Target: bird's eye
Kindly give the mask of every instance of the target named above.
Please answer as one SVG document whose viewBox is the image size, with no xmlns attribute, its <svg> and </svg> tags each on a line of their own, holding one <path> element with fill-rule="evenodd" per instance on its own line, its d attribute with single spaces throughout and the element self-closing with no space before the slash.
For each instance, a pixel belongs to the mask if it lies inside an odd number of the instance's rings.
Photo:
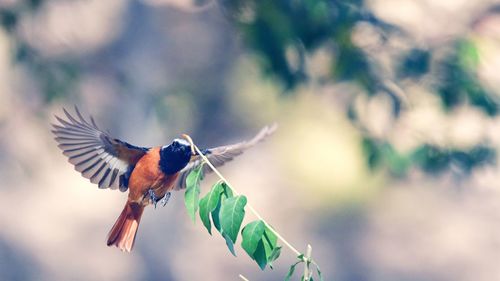
<svg viewBox="0 0 500 281">
<path fill-rule="evenodd" d="M 179 143 L 176 141 L 175 140 L 172 144 L 173 147 L 177 147 Z"/>
</svg>

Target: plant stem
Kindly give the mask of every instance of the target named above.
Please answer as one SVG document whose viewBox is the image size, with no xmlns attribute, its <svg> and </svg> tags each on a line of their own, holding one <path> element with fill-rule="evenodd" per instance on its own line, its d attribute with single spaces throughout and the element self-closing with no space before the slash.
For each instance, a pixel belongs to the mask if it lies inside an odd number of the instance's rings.
<svg viewBox="0 0 500 281">
<path fill-rule="evenodd" d="M 266 222 L 258 212 L 252 207 L 250 203 L 247 203 L 247 206 L 252 213 L 260 220 L 265 224 L 267 228 L 277 236 L 283 243 L 285 245 L 298 256 L 302 254 L 286 240 Z M 217 176 L 227 184 L 236 195 L 240 195 L 229 182 L 215 167 L 208 159 L 200 150 L 197 146 L 193 144 L 194 148 L 198 154 L 202 157 L 203 161 L 212 169 Z M 307 259 L 303 258 L 303 261 L 307 262 Z"/>
<path fill-rule="evenodd" d="M 312 248 L 308 243 L 305 257 L 306 261 L 304 263 L 304 271 L 303 280 L 305 281 L 309 281 L 311 276 L 310 266 L 310 262 L 308 262 L 308 260 L 310 261 L 311 260 Z"/>
<path fill-rule="evenodd" d="M 248 279 L 241 274 L 239 274 L 239 276 L 242 280 L 246 281 L 250 281 Z"/>
</svg>

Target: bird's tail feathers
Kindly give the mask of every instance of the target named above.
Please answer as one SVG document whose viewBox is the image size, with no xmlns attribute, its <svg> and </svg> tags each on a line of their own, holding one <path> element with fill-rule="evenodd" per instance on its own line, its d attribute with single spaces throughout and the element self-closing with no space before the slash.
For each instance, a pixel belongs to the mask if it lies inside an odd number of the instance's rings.
<svg viewBox="0 0 500 281">
<path fill-rule="evenodd" d="M 140 203 L 127 201 L 126 205 L 115 223 L 110 231 L 108 235 L 107 245 L 109 246 L 113 245 L 119 248 L 123 251 L 129 252 L 132 250 L 135 240 L 136 235 L 144 208 Z"/>
</svg>

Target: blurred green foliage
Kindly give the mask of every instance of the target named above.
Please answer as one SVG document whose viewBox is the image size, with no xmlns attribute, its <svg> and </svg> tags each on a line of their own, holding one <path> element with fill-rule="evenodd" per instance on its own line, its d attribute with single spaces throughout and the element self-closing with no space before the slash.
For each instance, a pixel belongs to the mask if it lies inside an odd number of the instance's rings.
<svg viewBox="0 0 500 281">
<path fill-rule="evenodd" d="M 367 157 L 369 166 L 373 169 L 381 165 L 388 167 L 391 172 L 396 176 L 404 176 L 409 169 L 414 166 L 420 168 L 424 171 L 431 174 L 438 174 L 452 167 L 454 168 L 455 172 L 469 174 L 474 167 L 479 167 L 488 164 L 494 164 L 496 152 L 494 148 L 483 145 L 479 145 L 467 150 L 461 150 L 453 148 L 445 149 L 428 144 L 423 144 L 407 154 L 402 154 L 397 152 L 392 145 L 387 142 L 378 142 L 372 138 L 366 137 L 363 140 L 363 148 Z"/>
<path fill-rule="evenodd" d="M 299 83 L 307 81 L 303 59 L 306 54 L 313 51 L 327 43 L 334 43 L 337 55 L 332 66 L 333 72 L 332 79 L 343 80 L 355 80 L 370 91 L 374 91 L 376 81 L 366 57 L 359 48 L 354 45 L 351 38 L 351 34 L 356 23 L 363 21 L 370 21 L 374 24 L 381 27 L 390 26 L 375 19 L 364 7 L 363 1 L 326 1 L 322 0 L 300 1 L 264 1 L 239 0 L 235 1 L 225 1 L 224 6 L 235 21 L 242 32 L 248 46 L 263 57 L 262 67 L 266 74 L 272 74 L 282 81 L 288 90 L 292 89 Z M 286 57 L 287 50 L 291 49 L 298 53 L 300 64 L 296 67 L 289 63 Z"/>
<path fill-rule="evenodd" d="M 285 85 L 286 93 L 293 93 L 293 88 L 302 83 L 307 83 L 309 78 L 304 70 L 303 58 L 321 47 L 329 46 L 333 56 L 330 82 L 349 81 L 357 84 L 362 87 L 367 95 L 388 94 L 393 99 L 395 119 L 399 116 L 402 101 L 401 96 L 392 93 L 384 84 L 385 79 L 391 78 L 375 71 L 379 69 L 374 59 L 369 54 L 353 43 L 352 39 L 356 26 L 361 23 L 368 24 L 383 38 L 393 35 L 400 36 L 410 45 L 414 45 L 415 39 L 396 26 L 389 24 L 376 17 L 363 0 L 347 1 L 329 1 L 325 0 L 299 1 L 278 0 L 274 1 L 238 0 L 227 1 L 225 5 L 245 36 L 247 46 L 262 57 L 261 65 L 264 73 L 273 75 Z M 476 107 L 492 117 L 497 115 L 499 103 L 495 96 L 482 86 L 477 76 L 478 52 L 474 43 L 466 37 L 449 41 L 435 48 L 428 49 L 417 47 L 402 52 L 394 65 L 395 83 L 402 79 L 417 81 L 431 75 L 434 81 L 430 90 L 440 97 L 445 112 L 463 104 Z M 374 169 L 382 166 L 388 168 L 394 175 L 403 176 L 411 166 L 418 166 L 427 172 L 436 174 L 457 166 L 466 174 L 475 167 L 495 162 L 496 150 L 492 147 L 481 144 L 467 150 L 455 148 L 443 148 L 428 144 L 423 144 L 414 151 L 405 155 L 398 153 L 388 141 L 375 138 L 360 128 L 364 134 L 363 145 L 368 165 Z M 296 70 L 286 57 L 286 51 L 291 48 L 298 51 L 301 61 Z M 351 104 L 346 112 L 355 125 L 360 124 L 354 109 Z M 434 57 L 434 52 L 446 50 L 448 55 L 443 58 Z M 250 8 L 253 12 L 253 19 L 244 16 Z"/>
<path fill-rule="evenodd" d="M 385 22 L 377 17 L 364 0 L 282 0 L 268 1 L 246 0 L 220 0 L 217 4 L 243 36 L 246 48 L 260 56 L 260 66 L 264 75 L 273 77 L 283 85 L 285 95 L 292 95 L 297 87 L 310 81 L 306 68 L 306 57 L 320 48 L 330 50 L 332 57 L 330 76 L 326 82 L 334 83 L 344 81 L 356 84 L 368 95 L 388 94 L 394 103 L 394 117 L 398 118 L 404 102 L 401 96 L 393 93 L 384 82 L 389 80 L 397 85 L 400 80 L 418 81 L 431 77 L 433 82 L 427 87 L 441 99 L 443 111 L 448 112 L 459 106 L 465 105 L 475 107 L 492 117 L 498 115 L 499 100 L 480 83 L 477 72 L 478 52 L 474 42 L 465 35 L 433 47 L 424 48 L 415 43 L 416 39 L 397 26 Z M 0 9 L 0 22 L 13 41 L 13 62 L 26 66 L 38 82 L 46 102 L 71 95 L 81 73 L 81 62 L 70 57 L 43 58 L 20 36 L 17 28 L 21 18 L 32 15 L 42 8 L 46 1 L 40 0 L 24 0 Z M 402 176 L 413 166 L 417 166 L 430 173 L 438 173 L 458 166 L 465 172 L 469 172 L 475 167 L 494 162 L 496 150 L 488 144 L 480 144 L 468 150 L 451 147 L 444 148 L 425 143 L 409 154 L 398 153 L 387 140 L 375 138 L 360 127 L 368 165 L 374 169 L 385 167 L 395 175 Z M 373 56 L 353 41 L 353 34 L 359 24 L 367 24 L 385 40 L 393 35 L 401 38 L 414 48 L 400 52 L 393 66 L 394 77 L 385 74 L 379 67 Z M 351 104 L 345 111 L 355 126 L 359 126 L 358 116 Z M 435 55 L 438 51 L 447 53 L 444 57 Z M 296 56 L 295 62 L 289 59 L 290 53 Z"/>
<path fill-rule="evenodd" d="M 498 102 L 491 93 L 490 93 L 482 86 L 478 80 L 477 73 L 478 55 L 476 47 L 473 42 L 463 39 L 453 43 L 452 47 L 453 51 L 439 65 L 442 77 L 437 90 L 438 95 L 440 96 L 444 106 L 447 110 L 467 102 L 473 106 L 476 106 L 486 113 L 491 116 L 497 115 L 498 111 Z"/>
</svg>

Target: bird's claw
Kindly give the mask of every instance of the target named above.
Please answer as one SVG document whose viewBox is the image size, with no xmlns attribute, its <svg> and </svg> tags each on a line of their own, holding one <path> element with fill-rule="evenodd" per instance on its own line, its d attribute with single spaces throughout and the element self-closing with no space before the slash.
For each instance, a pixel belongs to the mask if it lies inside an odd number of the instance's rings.
<svg viewBox="0 0 500 281">
<path fill-rule="evenodd" d="M 151 201 L 153 204 L 156 210 L 156 204 L 157 206 L 158 199 L 154 193 L 155 192 L 151 189 L 149 189 L 148 193 Z"/>
<path fill-rule="evenodd" d="M 169 192 L 166 193 L 161 199 L 156 197 L 156 196 L 153 190 L 149 188 L 148 193 L 150 199 L 156 210 L 156 208 L 159 201 L 161 203 L 163 207 L 167 204 L 171 196 L 171 193 Z"/>
<path fill-rule="evenodd" d="M 167 192 L 164 196 L 160 201 L 160 202 L 162 205 L 162 207 L 165 207 L 169 200 L 171 196 L 171 193 L 169 192 Z"/>
</svg>

